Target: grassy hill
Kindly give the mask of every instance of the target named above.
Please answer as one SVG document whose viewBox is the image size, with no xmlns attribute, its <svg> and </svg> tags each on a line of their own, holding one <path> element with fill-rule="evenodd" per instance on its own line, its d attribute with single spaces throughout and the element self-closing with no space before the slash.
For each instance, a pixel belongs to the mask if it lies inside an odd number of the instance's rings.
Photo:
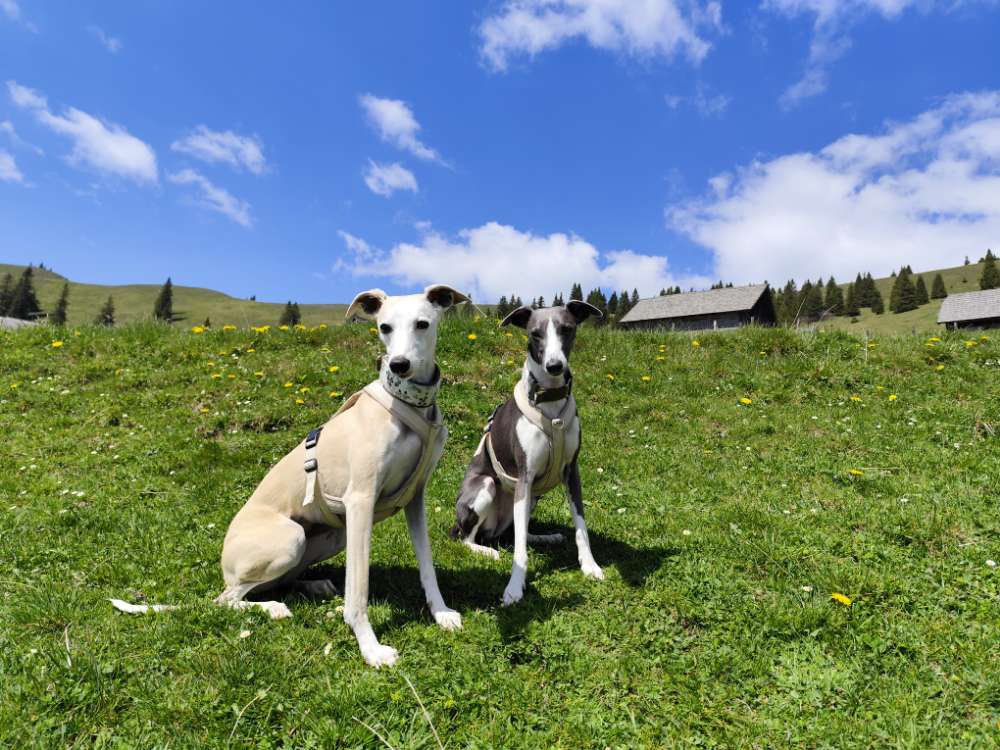
<svg viewBox="0 0 1000 750">
<path fill-rule="evenodd" d="M 174 285 L 174 310 L 178 320 L 192 325 L 201 323 L 208 317 L 216 327 L 227 324 L 242 326 L 256 326 L 277 323 L 285 303 L 258 302 L 235 298 L 214 290 Z M 113 296 L 116 309 L 116 318 L 121 324 L 151 319 L 154 301 L 161 286 L 157 284 L 107 285 L 88 284 L 69 281 L 70 289 L 68 316 L 71 326 L 91 323 L 109 295 Z M 49 311 L 54 307 L 66 278 L 52 271 L 36 269 L 36 288 L 42 308 Z M 342 322 L 347 305 L 343 304 L 304 305 L 300 306 L 304 324 L 311 325 L 322 323 L 333 324 Z M 23 266 L 0 264 L 0 277 L 10 272 L 16 279 L 24 270 Z"/>
<path fill-rule="evenodd" d="M 0 561 L 0 747 L 439 747 L 406 680 L 410 679 L 445 747 L 962 748 L 994 748 L 1000 740 L 999 597 L 997 488 L 1000 484 L 1000 336 L 967 345 L 968 335 L 879 337 L 873 342 L 843 333 L 749 329 L 705 337 L 583 329 L 572 362 L 584 433 L 581 471 L 594 552 L 608 580 L 586 581 L 579 572 L 567 504 L 559 491 L 540 500 L 532 527 L 566 534 L 566 544 L 531 549 L 526 598 L 510 609 L 499 606 L 512 561 L 508 547 L 494 563 L 447 539 L 455 494 L 484 422 L 518 377 L 524 343 L 482 320 L 454 319 L 442 329 L 439 357 L 445 380 L 439 400 L 451 437 L 428 489 L 428 516 L 436 565 L 445 599 L 464 616 L 464 630 L 450 634 L 436 628 L 427 612 L 403 517 L 397 516 L 376 527 L 372 545 L 372 622 L 381 640 L 401 650 L 397 668 L 377 672 L 365 667 L 337 605 L 288 595 L 294 618 L 274 623 L 258 612 L 223 610 L 210 603 L 222 586 L 218 560 L 225 528 L 268 469 L 372 375 L 378 344 L 365 325 L 261 334 L 147 325 L 108 330 L 84 327 L 54 348 L 49 328 L 0 333 Z M 157 616 L 129 617 L 111 610 L 108 597 L 185 605 Z M 342 555 L 322 568 L 341 586 Z"/>
<path fill-rule="evenodd" d="M 888 311 L 891 288 L 894 280 L 891 276 L 874 280 L 888 308 L 883 315 L 875 315 L 868 309 L 864 309 L 855 323 L 847 317 L 838 317 L 823 323 L 823 327 L 838 330 L 851 330 L 861 333 L 865 331 L 878 335 L 938 331 L 943 328 L 936 322 L 942 300 L 932 300 L 926 305 L 905 313 L 895 314 Z M 949 294 L 975 291 L 979 291 L 979 280 L 982 273 L 982 263 L 973 263 L 969 265 L 936 270 L 924 271 L 917 274 L 923 277 L 929 292 L 936 273 L 941 273 Z M 847 284 L 842 285 L 846 293 Z"/>
</svg>

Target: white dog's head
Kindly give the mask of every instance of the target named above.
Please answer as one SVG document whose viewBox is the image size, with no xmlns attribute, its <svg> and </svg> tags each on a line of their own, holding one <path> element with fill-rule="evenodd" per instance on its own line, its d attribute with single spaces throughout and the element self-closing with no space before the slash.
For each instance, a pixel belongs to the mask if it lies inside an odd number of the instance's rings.
<svg viewBox="0 0 1000 750">
<path fill-rule="evenodd" d="M 346 312 L 347 319 L 359 314 L 375 320 L 380 338 L 385 346 L 389 369 L 399 377 L 425 379 L 431 377 L 434 372 L 438 322 L 444 311 L 461 302 L 470 301 L 467 296 L 448 285 L 429 285 L 422 294 L 390 296 L 378 288 L 358 294 Z"/>
</svg>

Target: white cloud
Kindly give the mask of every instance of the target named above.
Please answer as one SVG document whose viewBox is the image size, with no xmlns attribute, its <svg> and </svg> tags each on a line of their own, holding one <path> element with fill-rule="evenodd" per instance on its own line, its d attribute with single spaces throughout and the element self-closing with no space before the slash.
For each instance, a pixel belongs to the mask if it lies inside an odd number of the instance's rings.
<svg viewBox="0 0 1000 750">
<path fill-rule="evenodd" d="M 237 169 L 244 168 L 256 175 L 263 174 L 267 168 L 262 142 L 256 137 L 240 135 L 231 131 L 213 131 L 202 124 L 186 137 L 171 144 L 171 149 L 209 163 L 222 163 Z"/>
<path fill-rule="evenodd" d="M 95 25 L 91 25 L 86 28 L 111 54 L 116 54 L 121 50 L 122 46 L 121 40 L 105 33 L 103 29 Z"/>
<path fill-rule="evenodd" d="M 709 94 L 700 83 L 691 97 L 667 94 L 664 98 L 665 102 L 670 109 L 675 110 L 688 103 L 696 112 L 705 117 L 719 117 L 727 111 L 731 98 L 722 94 Z"/>
<path fill-rule="evenodd" d="M 829 80 L 828 68 L 849 49 L 851 43 L 848 33 L 849 28 L 867 15 L 874 13 L 889 21 L 896 19 L 911 7 L 922 13 L 937 9 L 948 11 L 964 5 L 988 3 L 992 0 L 763 0 L 761 8 L 788 17 L 811 14 L 814 18 L 812 38 L 805 70 L 801 78 L 785 90 L 780 98 L 780 105 L 786 109 L 794 108 L 805 99 L 819 94 L 826 90 Z"/>
<path fill-rule="evenodd" d="M 167 178 L 170 182 L 181 185 L 196 185 L 200 190 L 201 195 L 198 203 L 208 209 L 222 214 L 244 227 L 249 228 L 253 226 L 253 221 L 250 204 L 243 200 L 236 198 L 223 188 L 219 187 L 197 172 L 191 169 L 185 169 L 178 172 L 169 174 Z"/>
<path fill-rule="evenodd" d="M 377 130 L 382 140 L 390 143 L 401 149 L 409 152 L 418 158 L 430 161 L 441 161 L 440 155 L 433 149 L 421 142 L 417 136 L 420 126 L 408 105 L 404 101 L 378 97 L 367 93 L 359 97 L 359 102 L 373 127 Z"/>
<path fill-rule="evenodd" d="M 155 153 L 149 145 L 129 133 L 119 125 L 101 120 L 87 113 L 72 107 L 67 108 L 62 116 L 55 115 L 49 110 L 46 98 L 34 90 L 20 85 L 13 81 L 7 81 L 10 99 L 18 107 L 32 111 L 39 122 L 51 130 L 72 140 L 73 148 L 68 157 L 69 162 L 76 166 L 85 164 L 99 171 L 130 179 L 140 183 L 157 181 L 158 173 Z"/>
<path fill-rule="evenodd" d="M 24 148 L 32 151 L 40 155 L 44 153 L 42 149 L 26 141 L 19 136 L 11 121 L 0 121 L 0 133 L 6 134 L 12 144 L 20 148 Z"/>
<path fill-rule="evenodd" d="M 721 3 L 675 0 L 506 0 L 498 11 L 484 20 L 479 29 L 481 55 L 488 66 L 497 71 L 505 71 L 511 59 L 521 55 L 533 57 L 542 52 L 556 48 L 576 38 L 581 38 L 595 48 L 642 58 L 662 57 L 667 58 L 680 54 L 698 64 L 708 52 L 711 46 L 700 34 L 701 29 L 721 30 Z"/>
<path fill-rule="evenodd" d="M 790 154 L 756 162 L 711 179 L 706 197 L 666 209 L 667 224 L 715 253 L 715 276 L 736 282 L 766 279 L 778 284 L 790 277 L 800 280 L 822 276 L 852 277 L 861 270 L 883 275 L 906 263 L 919 270 L 956 265 L 967 255 L 978 257 L 988 247 L 996 247 L 1000 227 L 1000 91 L 955 95 L 906 123 L 892 123 L 876 135 L 848 134 L 818 151 Z"/>
<path fill-rule="evenodd" d="M 637 288 L 645 296 L 656 294 L 662 287 L 679 284 L 683 287 L 707 285 L 708 280 L 701 277 L 673 275 L 665 257 L 641 254 L 628 250 L 602 252 L 578 236 L 561 233 L 537 236 L 493 221 L 476 228 L 462 230 L 452 239 L 432 230 L 422 235 L 418 243 L 400 243 L 388 251 L 378 251 L 359 238 L 340 232 L 350 253 L 335 267 L 362 276 L 388 278 L 408 286 L 436 282 L 449 283 L 472 294 L 477 301 L 493 302 L 503 295 L 516 294 L 526 299 L 543 295 L 547 300 L 556 293 L 568 294 L 573 283 L 580 282 L 585 290 L 599 286 L 616 290 Z"/>
<path fill-rule="evenodd" d="M 391 196 L 396 190 L 407 190 L 413 192 L 418 192 L 418 186 L 415 175 L 398 163 L 382 164 L 369 160 L 369 165 L 364 177 L 365 183 L 372 192 L 385 197 Z"/>
<path fill-rule="evenodd" d="M 0 181 L 23 183 L 24 177 L 19 169 L 13 156 L 7 151 L 0 149 Z"/>
<path fill-rule="evenodd" d="M 0 0 L 0 9 L 10 20 L 15 21 L 20 20 L 20 9 L 16 0 Z"/>
</svg>

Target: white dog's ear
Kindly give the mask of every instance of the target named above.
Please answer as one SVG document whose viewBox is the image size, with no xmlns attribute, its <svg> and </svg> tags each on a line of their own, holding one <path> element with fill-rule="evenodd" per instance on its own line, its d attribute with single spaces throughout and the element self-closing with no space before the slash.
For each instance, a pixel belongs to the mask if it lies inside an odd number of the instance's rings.
<svg viewBox="0 0 1000 750">
<path fill-rule="evenodd" d="M 602 312 L 597 308 L 585 302 L 577 300 L 571 300 L 566 305 L 567 309 L 574 317 L 578 323 L 582 322 L 589 317 L 594 317 L 599 320 L 604 317 Z"/>
<path fill-rule="evenodd" d="M 445 309 L 462 302 L 469 302 L 470 300 L 468 296 L 450 286 L 441 284 L 426 287 L 425 294 L 428 301 Z"/>
<path fill-rule="evenodd" d="M 386 293 L 380 289 L 372 289 L 358 294 L 353 301 L 346 312 L 345 317 L 349 319 L 358 314 L 371 318 L 377 314 L 387 297 Z"/>
<path fill-rule="evenodd" d="M 501 321 L 500 326 L 513 325 L 523 328 L 525 328 L 533 312 L 532 308 L 528 306 L 522 306 L 509 313 L 503 321 Z"/>
</svg>

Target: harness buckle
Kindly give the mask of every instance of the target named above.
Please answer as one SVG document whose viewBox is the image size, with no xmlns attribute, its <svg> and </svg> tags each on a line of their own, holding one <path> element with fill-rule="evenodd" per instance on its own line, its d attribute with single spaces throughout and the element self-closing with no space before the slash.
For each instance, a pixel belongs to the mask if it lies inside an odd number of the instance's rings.
<svg viewBox="0 0 1000 750">
<path fill-rule="evenodd" d="M 322 427 L 318 427 L 309 432 L 305 441 L 305 449 L 313 449 L 318 443 Z"/>
<path fill-rule="evenodd" d="M 311 473 L 317 471 L 318 467 L 318 461 L 314 458 L 310 458 L 304 462 L 304 469 L 306 473 Z"/>
</svg>

